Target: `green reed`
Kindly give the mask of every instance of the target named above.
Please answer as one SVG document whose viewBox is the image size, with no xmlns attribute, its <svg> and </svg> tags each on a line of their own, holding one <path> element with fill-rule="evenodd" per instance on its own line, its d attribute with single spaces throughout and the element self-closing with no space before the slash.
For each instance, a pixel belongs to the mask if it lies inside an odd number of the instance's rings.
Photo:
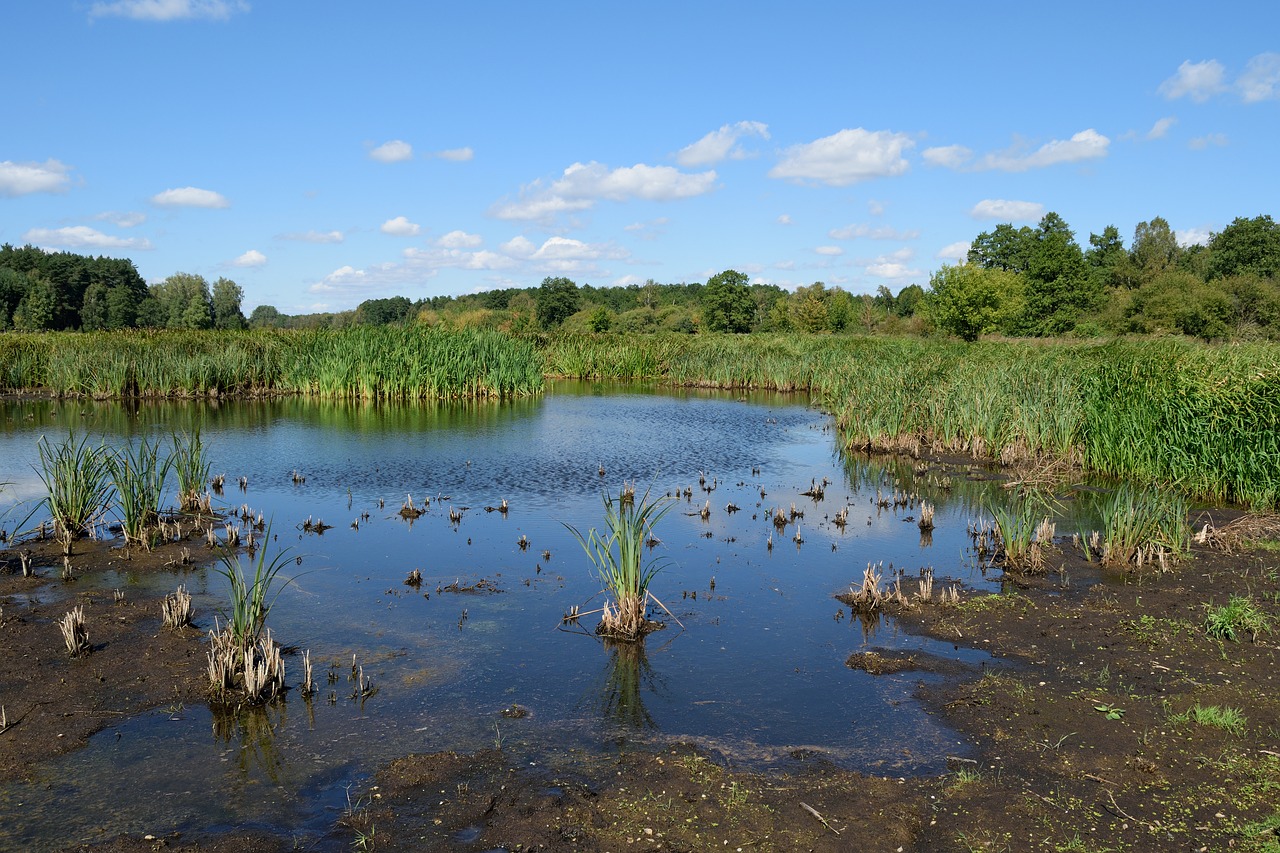
<svg viewBox="0 0 1280 853">
<path fill-rule="evenodd" d="M 176 432 L 171 435 L 172 449 L 170 457 L 172 468 L 177 479 L 178 499 L 180 508 L 185 512 L 193 511 L 199 508 L 201 494 L 209 477 L 211 462 L 205 454 L 199 428 L 187 432 Z"/>
<path fill-rule="evenodd" d="M 585 536 L 575 527 L 565 524 L 584 550 L 612 601 L 606 603 L 603 617 L 596 633 L 622 640 L 634 640 L 644 636 L 646 623 L 644 616 L 650 598 L 649 585 L 661 566 L 660 560 L 644 561 L 644 550 L 656 524 L 676 503 L 668 497 L 651 498 L 647 490 L 642 498 L 604 495 L 605 534 L 592 527 Z"/>
<path fill-rule="evenodd" d="M 287 549 L 280 550 L 268 559 L 267 548 L 263 547 L 250 556 L 251 576 L 241 561 L 240 555 L 227 548 L 220 555 L 220 566 L 216 569 L 227 581 L 229 586 L 226 630 L 229 634 L 234 648 L 243 651 L 258 642 L 264 630 L 269 613 L 278 597 L 293 579 L 281 577 L 281 572 L 290 560 Z M 263 537 L 264 544 L 272 541 L 270 523 Z"/>
<path fill-rule="evenodd" d="M 108 457 L 108 466 L 115 489 L 126 542 L 150 546 L 158 520 L 167 476 L 173 462 L 173 456 L 160 456 L 160 441 L 152 443 L 143 437 L 136 445 L 131 444 Z"/>
<path fill-rule="evenodd" d="M 111 485 L 108 454 L 104 446 L 91 446 L 86 436 L 78 440 L 71 434 L 65 441 L 53 446 L 45 436 L 36 444 L 42 467 L 37 472 L 46 488 L 46 495 L 40 503 L 49 510 L 59 535 L 77 537 L 89 531 L 106 512 L 111 496 Z"/>
<path fill-rule="evenodd" d="M 1152 563 L 1164 564 L 1185 554 L 1189 547 L 1191 530 L 1187 520 L 1188 504 L 1184 497 L 1169 491 L 1136 488 L 1126 483 L 1113 490 L 1100 504 L 1099 513 L 1103 528 L 1101 561 L 1105 564 L 1116 567 L 1139 568 Z"/>
</svg>

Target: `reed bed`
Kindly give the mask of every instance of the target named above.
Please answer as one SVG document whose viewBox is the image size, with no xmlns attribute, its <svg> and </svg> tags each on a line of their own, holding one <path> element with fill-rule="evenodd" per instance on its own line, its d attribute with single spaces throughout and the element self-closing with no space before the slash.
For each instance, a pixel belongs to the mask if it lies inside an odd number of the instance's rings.
<svg viewBox="0 0 1280 853">
<path fill-rule="evenodd" d="M 60 537 L 74 538 L 90 531 L 106 512 L 111 493 L 109 458 L 106 448 L 91 446 L 86 435 L 78 440 L 70 434 L 65 442 L 54 445 L 42 436 L 37 446 L 42 466 L 37 471 L 44 484 L 47 494 L 43 501 L 53 519 L 56 532 Z"/>
<path fill-rule="evenodd" d="M 115 489 L 126 543 L 135 543 L 150 548 L 155 537 L 167 476 L 173 461 L 173 456 L 160 457 L 160 442 L 151 443 L 143 437 L 136 445 L 131 444 L 108 457 L 108 466 Z"/>
<path fill-rule="evenodd" d="M 139 331 L 0 335 L 0 391 L 39 391 L 56 395 L 93 398 L 243 396 L 282 394 L 308 394 L 330 398 L 406 400 L 529 396 L 542 390 L 543 359 L 532 343 L 491 331 L 474 329 L 448 330 L 419 327 L 358 327 L 342 330 L 258 330 L 241 332 Z"/>
</svg>

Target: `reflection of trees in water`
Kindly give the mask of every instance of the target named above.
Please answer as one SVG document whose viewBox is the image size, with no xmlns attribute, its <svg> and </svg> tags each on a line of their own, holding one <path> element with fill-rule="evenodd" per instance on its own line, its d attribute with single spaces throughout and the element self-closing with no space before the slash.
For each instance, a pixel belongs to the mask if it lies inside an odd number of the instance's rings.
<svg viewBox="0 0 1280 853">
<path fill-rule="evenodd" d="M 265 706 L 212 708 L 212 729 L 215 740 L 227 745 L 236 747 L 236 765 L 242 776 L 248 776 L 256 769 L 274 784 L 281 784 L 283 780 L 284 761 L 275 744 L 276 729 L 286 722 L 286 705 L 282 701 Z"/>
<path fill-rule="evenodd" d="M 665 683 L 649 663 L 644 642 L 615 642 L 604 639 L 603 644 L 608 654 L 608 662 L 602 671 L 598 686 L 590 698 L 602 717 L 624 727 L 634 729 L 657 729 L 658 725 L 644 706 L 643 695 L 647 691 L 656 695 L 666 690 Z"/>
</svg>

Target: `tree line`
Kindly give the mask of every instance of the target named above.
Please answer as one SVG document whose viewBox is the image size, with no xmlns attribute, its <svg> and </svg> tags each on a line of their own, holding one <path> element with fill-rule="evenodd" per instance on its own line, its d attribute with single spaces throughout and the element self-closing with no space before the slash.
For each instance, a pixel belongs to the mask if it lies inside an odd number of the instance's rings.
<svg viewBox="0 0 1280 853">
<path fill-rule="evenodd" d="M 93 331 L 137 328 L 234 329 L 248 326 L 242 311 L 243 290 L 233 281 L 222 276 L 210 285 L 202 276 L 178 272 L 158 284 L 147 285 L 130 259 L 85 256 L 67 252 L 50 253 L 30 245 L 19 248 L 6 244 L 0 247 L 0 330 L 56 331 L 73 330 Z"/>
<path fill-rule="evenodd" d="M 557 329 L 635 333 L 665 332 L 946 333 L 971 341 L 985 335 L 1017 336 L 1186 335 L 1211 340 L 1242 338 L 1280 339 L 1280 226 L 1269 216 L 1236 219 L 1202 245 L 1181 246 L 1167 221 L 1160 217 L 1139 223 L 1127 248 L 1115 225 L 1090 235 L 1085 249 L 1060 215 L 1050 212 L 1034 227 L 1003 223 L 974 237 L 965 263 L 941 266 L 925 287 L 911 283 L 895 293 L 883 285 L 873 294 L 855 294 L 819 281 L 789 291 L 773 284 L 752 283 L 746 274 L 727 269 L 706 281 L 597 287 L 560 276 L 546 278 L 537 286 L 411 300 L 403 296 L 368 299 L 352 311 L 287 316 L 272 305 L 259 305 L 247 319 L 241 311 L 242 289 L 226 277 L 209 284 L 203 277 L 181 272 L 148 287 L 130 260 L 45 252 L 33 246 L 0 248 L 0 329 L 243 328 L 306 328 L 363 325 L 416 324 L 495 328 L 518 333 Z"/>
</svg>

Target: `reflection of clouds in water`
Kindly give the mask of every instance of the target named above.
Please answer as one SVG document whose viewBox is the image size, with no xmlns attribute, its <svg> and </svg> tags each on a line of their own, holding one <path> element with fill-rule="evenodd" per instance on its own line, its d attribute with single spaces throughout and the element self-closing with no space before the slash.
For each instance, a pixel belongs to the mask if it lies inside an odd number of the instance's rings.
<svg viewBox="0 0 1280 853">
<path fill-rule="evenodd" d="M 0 513 L 18 504 L 37 501 L 46 497 L 47 491 L 43 482 L 35 472 L 28 469 L 26 472 L 20 471 L 5 471 L 0 474 Z"/>
</svg>

